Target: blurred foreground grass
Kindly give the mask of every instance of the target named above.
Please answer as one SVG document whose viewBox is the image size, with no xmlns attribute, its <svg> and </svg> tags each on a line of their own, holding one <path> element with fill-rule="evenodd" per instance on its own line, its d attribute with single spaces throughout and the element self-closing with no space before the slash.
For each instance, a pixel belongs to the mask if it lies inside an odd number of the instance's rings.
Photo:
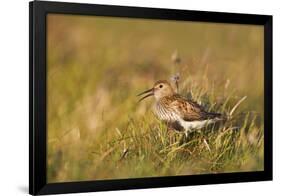
<svg viewBox="0 0 281 196">
<path fill-rule="evenodd" d="M 48 14 L 48 74 L 47 78 L 48 90 L 47 106 L 48 114 L 48 151 L 47 164 L 48 182 L 56 182 L 145 177 L 152 176 L 183 175 L 209 173 L 249 171 L 263 170 L 264 151 L 263 140 L 264 125 L 263 120 L 263 28 L 259 26 L 243 25 L 134 19 L 60 15 Z M 160 79 L 169 79 L 176 71 L 181 74 L 180 87 L 180 94 L 193 99 L 211 110 L 228 114 L 242 97 L 247 96 L 234 113 L 233 119 L 225 124 L 212 126 L 186 136 L 178 133 L 168 133 L 165 126 L 154 117 L 151 110 L 152 99 L 138 105 L 136 94 L 152 86 L 154 82 Z M 179 66 L 175 67 L 170 59 L 173 50 L 178 50 L 182 60 Z"/>
</svg>

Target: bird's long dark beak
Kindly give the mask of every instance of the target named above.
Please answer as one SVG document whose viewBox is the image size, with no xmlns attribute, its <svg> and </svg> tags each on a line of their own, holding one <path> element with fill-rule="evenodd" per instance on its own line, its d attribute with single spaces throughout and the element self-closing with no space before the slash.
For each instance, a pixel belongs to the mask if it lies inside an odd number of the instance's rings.
<svg viewBox="0 0 281 196">
<path fill-rule="evenodd" d="M 137 96 L 146 95 L 144 97 L 140 98 L 138 102 L 140 102 L 144 99 L 150 96 L 154 95 L 153 88 L 150 89 L 145 91 L 137 95 Z"/>
</svg>

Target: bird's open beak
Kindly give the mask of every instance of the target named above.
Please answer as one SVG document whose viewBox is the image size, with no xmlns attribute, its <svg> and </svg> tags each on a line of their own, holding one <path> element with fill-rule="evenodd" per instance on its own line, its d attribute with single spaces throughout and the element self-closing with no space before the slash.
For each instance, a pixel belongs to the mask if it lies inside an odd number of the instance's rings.
<svg viewBox="0 0 281 196">
<path fill-rule="evenodd" d="M 146 96 L 140 98 L 138 102 L 139 102 L 148 97 L 154 95 L 154 94 L 153 90 L 154 92 L 153 88 L 150 89 L 145 91 L 137 95 L 137 96 L 141 96 L 144 95 Z"/>
</svg>

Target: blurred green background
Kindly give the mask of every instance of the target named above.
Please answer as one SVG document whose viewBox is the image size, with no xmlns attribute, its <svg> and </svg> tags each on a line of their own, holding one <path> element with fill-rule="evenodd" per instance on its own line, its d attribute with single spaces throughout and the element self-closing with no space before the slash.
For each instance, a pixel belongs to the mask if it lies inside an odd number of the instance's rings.
<svg viewBox="0 0 281 196">
<path fill-rule="evenodd" d="M 259 143 L 263 135 L 263 27 L 255 25 L 245 25 L 136 19 L 104 17 L 48 14 L 47 19 L 47 109 L 48 151 L 47 164 L 48 182 L 55 182 L 102 179 L 129 178 L 155 176 L 259 170 L 263 170 L 263 144 Z M 247 96 L 246 100 L 239 108 L 239 113 L 251 112 L 256 115 L 253 125 L 248 127 L 245 135 L 239 137 L 244 143 L 224 158 L 223 166 L 213 168 L 206 163 L 202 165 L 203 157 L 212 160 L 219 157 L 221 153 L 211 154 L 202 150 L 192 157 L 174 152 L 173 158 L 169 158 L 170 154 L 165 154 L 159 140 L 153 138 L 163 139 L 163 135 L 157 136 L 158 132 L 164 133 L 155 128 L 161 125 L 151 113 L 152 98 L 138 105 L 136 94 L 151 87 L 155 81 L 162 79 L 169 79 L 176 72 L 180 73 L 180 93 L 186 96 L 190 95 L 201 104 L 205 104 L 205 99 L 214 110 L 229 111 L 241 97 Z M 176 67 L 171 60 L 171 55 L 177 50 L 182 62 Z M 209 136 L 217 142 L 218 135 Z M 201 143 L 191 147 L 197 150 Z M 229 136 L 231 143 L 235 136 Z M 251 148 L 247 145 L 255 141 Z"/>
</svg>

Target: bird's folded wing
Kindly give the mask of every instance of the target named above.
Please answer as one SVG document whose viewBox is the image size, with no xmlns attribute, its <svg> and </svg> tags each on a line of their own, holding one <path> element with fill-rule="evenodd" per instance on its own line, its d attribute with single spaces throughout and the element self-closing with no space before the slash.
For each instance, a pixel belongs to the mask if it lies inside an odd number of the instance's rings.
<svg viewBox="0 0 281 196">
<path fill-rule="evenodd" d="M 175 99 L 171 104 L 171 107 L 175 113 L 183 119 L 183 120 L 188 121 L 204 120 L 208 117 L 206 117 L 206 113 L 202 107 L 198 104 L 195 102 L 188 100 L 186 100 L 182 98 L 177 98 L 179 99 Z"/>
</svg>

